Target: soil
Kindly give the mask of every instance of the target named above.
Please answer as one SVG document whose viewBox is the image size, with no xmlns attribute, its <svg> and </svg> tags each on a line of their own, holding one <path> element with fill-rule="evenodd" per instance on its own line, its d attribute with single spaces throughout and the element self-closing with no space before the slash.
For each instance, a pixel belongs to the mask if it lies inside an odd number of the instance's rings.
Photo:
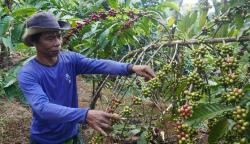
<svg viewBox="0 0 250 144">
<path fill-rule="evenodd" d="M 9 101 L 5 98 L 0 98 L 0 144 L 28 144 L 29 142 L 29 128 L 31 121 L 31 117 L 32 117 L 30 108 L 27 106 L 25 106 L 19 102 L 15 100 L 13 101 Z M 92 85 L 84 80 L 82 77 L 78 77 L 77 80 L 78 91 L 79 101 L 79 107 L 88 107 L 89 105 L 90 99 L 92 92 Z M 164 125 L 165 133 L 165 138 L 169 139 L 168 143 L 171 144 L 177 143 L 176 142 L 174 126 L 174 123 L 169 121 L 162 125 Z M 110 98 L 111 94 L 112 95 L 110 91 L 106 89 L 105 88 L 102 92 L 102 96 L 103 98 L 101 103 L 100 99 L 97 104 L 96 109 L 102 109 L 102 110 L 107 106 L 105 103 L 106 99 Z M 82 133 L 83 136 L 86 141 L 89 141 L 93 134 L 93 130 L 87 127 L 86 127 Z M 158 109 L 152 105 L 152 102 L 145 102 L 147 108 L 153 108 Z M 127 141 L 131 141 L 131 139 L 137 139 L 140 137 L 133 137 Z M 112 143 L 114 142 L 110 142 L 106 141 L 105 143 Z M 139 121 L 135 119 L 135 123 L 136 121 L 138 122 Z"/>
<path fill-rule="evenodd" d="M 29 142 L 29 128 L 31 121 L 32 114 L 31 113 L 31 109 L 27 106 L 26 106 L 15 100 L 11 101 L 8 100 L 4 97 L 0 97 L 0 144 L 28 144 Z M 81 77 L 78 77 L 77 84 L 78 86 L 79 104 L 80 107 L 88 107 L 92 89 L 91 85 L 86 83 Z M 87 131 L 83 134 L 87 136 L 90 131 L 91 133 L 91 130 L 85 130 Z"/>
</svg>

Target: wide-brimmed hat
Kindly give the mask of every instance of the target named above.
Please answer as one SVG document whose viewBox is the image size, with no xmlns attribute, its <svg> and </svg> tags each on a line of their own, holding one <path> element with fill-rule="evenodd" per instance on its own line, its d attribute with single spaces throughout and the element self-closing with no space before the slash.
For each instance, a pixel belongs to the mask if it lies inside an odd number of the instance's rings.
<svg viewBox="0 0 250 144">
<path fill-rule="evenodd" d="M 42 32 L 57 31 L 64 30 L 68 30 L 71 28 L 69 23 L 62 21 L 57 21 L 55 17 L 52 13 L 48 12 L 38 12 L 27 19 L 25 27 L 25 31 L 22 37 L 24 43 L 29 46 L 33 46 L 32 42 L 31 41 L 31 36 L 35 34 L 41 33 Z"/>
</svg>

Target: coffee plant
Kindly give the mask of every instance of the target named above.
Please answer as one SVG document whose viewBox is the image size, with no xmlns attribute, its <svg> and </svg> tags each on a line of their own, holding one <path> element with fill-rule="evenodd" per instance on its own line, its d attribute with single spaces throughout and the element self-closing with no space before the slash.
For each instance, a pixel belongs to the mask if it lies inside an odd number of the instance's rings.
<svg viewBox="0 0 250 144">
<path fill-rule="evenodd" d="M 156 77 L 147 81 L 133 74 L 130 78 L 122 77 L 85 76 L 86 80 L 91 80 L 93 85 L 93 98 L 91 102 L 91 109 L 95 106 L 98 99 L 102 95 L 101 90 L 109 88 L 112 92 L 101 107 L 108 113 L 119 114 L 123 118 L 112 122 L 113 130 L 107 138 L 96 132 L 90 134 L 88 144 L 119 143 L 150 143 L 155 144 L 159 143 L 166 144 L 170 143 L 189 144 L 203 143 L 242 144 L 250 143 L 249 125 L 250 119 L 249 109 L 250 105 L 249 63 L 250 59 L 249 42 L 250 4 L 249 0 L 226 0 L 222 2 L 213 1 L 213 6 L 206 0 L 200 0 L 194 10 L 181 11 L 181 2 L 176 0 L 172 1 L 162 0 L 116 1 L 110 0 L 64 1 L 51 0 L 38 2 L 34 0 L 22 1 L 0 1 L 0 62 L 1 70 L 0 85 L 1 89 L 0 94 L 12 98 L 14 94 L 24 101 L 16 86 L 15 74 L 26 59 L 35 53 L 33 48 L 27 47 L 21 42 L 21 35 L 23 31 L 23 21 L 34 12 L 41 10 L 48 10 L 54 13 L 58 18 L 68 21 L 73 28 L 63 34 L 63 49 L 77 52 L 93 58 L 107 58 L 129 63 L 150 65 L 156 71 Z M 10 53 L 23 52 L 23 57 L 18 64 L 1 64 L 10 59 Z M 213 7 L 213 12 L 208 11 Z M 99 101 L 104 102 L 103 98 Z"/>
</svg>

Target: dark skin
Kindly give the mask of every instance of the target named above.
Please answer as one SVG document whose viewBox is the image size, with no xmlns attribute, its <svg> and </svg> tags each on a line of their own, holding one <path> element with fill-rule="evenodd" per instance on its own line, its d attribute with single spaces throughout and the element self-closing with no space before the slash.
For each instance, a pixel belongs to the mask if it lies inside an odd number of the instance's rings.
<svg viewBox="0 0 250 144">
<path fill-rule="evenodd" d="M 50 32 L 43 32 L 37 40 L 33 42 L 33 44 L 36 48 L 37 51 L 36 60 L 45 65 L 52 66 L 56 64 L 58 59 L 58 55 L 61 48 L 62 40 L 62 39 L 61 35 L 59 31 L 54 31 Z M 114 114 L 107 113 L 103 111 L 97 110 L 89 110 L 87 116 L 86 120 L 89 126 L 103 134 L 105 136 L 107 136 L 107 132 L 108 132 L 113 129 L 112 128 L 111 120 L 114 119 L 121 119 L 121 116 Z M 154 72 L 149 66 L 143 65 L 133 65 L 132 70 L 132 71 L 148 80 L 154 78 L 155 76 Z"/>
</svg>

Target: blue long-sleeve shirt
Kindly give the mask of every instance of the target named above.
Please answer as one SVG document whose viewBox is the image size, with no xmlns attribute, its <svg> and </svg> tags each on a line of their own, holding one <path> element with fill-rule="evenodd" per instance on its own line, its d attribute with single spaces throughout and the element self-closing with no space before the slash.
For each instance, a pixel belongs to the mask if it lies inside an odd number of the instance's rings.
<svg viewBox="0 0 250 144">
<path fill-rule="evenodd" d="M 27 100 L 32 109 L 32 113 L 33 115 L 30 133 L 30 137 L 37 142 L 43 144 L 58 144 L 74 136 L 78 133 L 78 123 L 86 123 L 86 119 L 88 108 L 78 108 L 78 101 L 76 83 L 76 76 L 79 74 L 100 74 L 123 75 L 129 75 L 128 64 L 107 60 L 99 60 L 87 58 L 77 53 L 71 52 L 60 52 L 57 63 L 53 66 L 47 66 L 39 63 L 37 60 L 33 59 L 23 66 L 17 76 L 19 83 L 19 85 Z"/>
</svg>

